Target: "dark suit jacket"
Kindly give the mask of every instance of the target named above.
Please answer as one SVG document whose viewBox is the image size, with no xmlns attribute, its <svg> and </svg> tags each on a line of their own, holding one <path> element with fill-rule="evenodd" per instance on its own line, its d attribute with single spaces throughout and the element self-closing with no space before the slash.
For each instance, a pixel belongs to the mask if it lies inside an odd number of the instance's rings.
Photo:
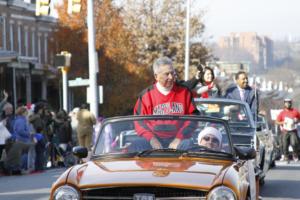
<svg viewBox="0 0 300 200">
<path fill-rule="evenodd" d="M 252 112 L 255 117 L 258 113 L 259 105 L 258 96 L 257 92 L 255 95 L 255 90 L 249 86 L 245 88 L 245 100 L 249 105 Z M 232 99 L 241 100 L 240 93 L 238 88 L 235 84 L 235 86 L 228 88 L 225 95 L 225 98 Z"/>
</svg>

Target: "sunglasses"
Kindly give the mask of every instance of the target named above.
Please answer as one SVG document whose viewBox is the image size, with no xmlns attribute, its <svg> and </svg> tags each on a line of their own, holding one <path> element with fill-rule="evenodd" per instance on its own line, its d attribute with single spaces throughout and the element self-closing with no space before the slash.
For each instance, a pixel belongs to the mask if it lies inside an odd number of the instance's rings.
<svg viewBox="0 0 300 200">
<path fill-rule="evenodd" d="M 202 138 L 202 139 L 206 141 L 206 142 L 211 141 L 212 143 L 219 144 L 219 140 L 217 138 L 213 137 L 206 136 Z"/>
</svg>

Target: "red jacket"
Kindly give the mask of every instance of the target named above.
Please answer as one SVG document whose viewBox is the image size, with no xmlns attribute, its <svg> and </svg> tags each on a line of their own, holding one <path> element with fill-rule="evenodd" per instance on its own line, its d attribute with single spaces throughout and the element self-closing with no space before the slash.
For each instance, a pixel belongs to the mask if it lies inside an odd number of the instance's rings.
<svg viewBox="0 0 300 200">
<path fill-rule="evenodd" d="M 155 84 L 145 89 L 139 97 L 134 108 L 134 114 L 137 115 L 184 115 L 193 114 L 197 112 L 197 110 L 192 97 L 192 93 L 186 88 L 175 83 L 172 89 L 168 95 L 164 95 L 159 92 Z M 188 134 L 192 133 L 189 131 L 185 131 L 188 127 L 182 123 L 178 123 L 178 121 L 170 121 L 158 122 L 150 121 L 152 122 L 136 123 L 136 128 L 138 135 L 144 136 L 147 140 L 151 140 L 154 135 L 161 138 L 169 138 L 176 137 L 180 139 L 186 138 Z M 169 131 L 153 131 L 158 130 L 157 127 L 163 125 L 164 127 L 169 126 Z M 170 129 L 177 130 L 181 129 L 175 133 L 171 131 Z"/>
<path fill-rule="evenodd" d="M 300 120 L 300 114 L 298 110 L 293 108 L 291 109 L 285 109 L 281 111 L 277 117 L 277 121 L 282 122 L 284 121 L 286 117 L 293 119 L 295 119 L 295 118 L 299 120 Z M 284 130 L 283 126 L 282 128 L 285 132 L 287 130 Z"/>
</svg>

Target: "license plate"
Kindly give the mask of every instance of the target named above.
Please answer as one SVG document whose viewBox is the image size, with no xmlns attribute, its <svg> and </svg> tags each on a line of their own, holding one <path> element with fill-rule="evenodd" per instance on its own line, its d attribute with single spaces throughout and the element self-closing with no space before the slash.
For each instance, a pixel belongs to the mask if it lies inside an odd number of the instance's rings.
<svg viewBox="0 0 300 200">
<path fill-rule="evenodd" d="M 142 193 L 137 193 L 136 195 L 135 193 L 133 199 L 136 200 L 155 200 L 155 195 L 154 194 Z"/>
</svg>

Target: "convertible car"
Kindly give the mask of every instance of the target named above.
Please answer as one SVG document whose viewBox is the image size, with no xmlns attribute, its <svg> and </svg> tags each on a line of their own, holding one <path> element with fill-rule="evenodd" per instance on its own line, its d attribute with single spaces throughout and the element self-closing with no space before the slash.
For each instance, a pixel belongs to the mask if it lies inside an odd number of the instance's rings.
<svg viewBox="0 0 300 200">
<path fill-rule="evenodd" d="M 257 153 L 256 160 L 254 160 L 256 168 L 256 173 L 259 178 L 261 184 L 264 184 L 264 179 L 267 172 L 272 164 L 272 159 L 273 155 L 274 147 L 272 139 L 273 137 L 271 131 L 266 131 L 265 129 L 259 128 L 257 121 L 255 122 L 249 106 L 248 104 L 239 100 L 216 98 L 202 99 L 204 98 L 194 98 L 195 102 L 199 111 L 200 111 L 202 115 L 215 117 L 227 120 L 229 125 L 232 139 L 234 145 L 239 146 L 243 146 L 252 147 L 256 149 Z"/>
<path fill-rule="evenodd" d="M 251 160 L 255 158 L 256 154 L 255 149 L 248 147 L 239 147 L 233 146 L 227 122 L 221 119 L 197 116 L 158 116 L 129 116 L 109 118 L 103 122 L 97 140 L 90 157 L 87 161 L 69 168 L 60 176 L 52 186 L 50 200 L 57 200 L 70 199 L 74 200 L 83 199 L 115 199 L 152 200 L 173 200 L 180 199 L 199 200 L 203 199 L 210 200 L 224 199 L 233 200 L 257 199 L 259 185 L 254 173 L 254 167 Z M 73 153 L 80 158 L 85 158 L 88 154 L 87 149 L 83 147 L 73 147 Z M 149 139 L 149 133 L 152 137 L 156 137 L 161 144 L 161 148 L 153 148 L 145 137 Z M 169 148 L 170 143 L 176 138 L 180 138 L 181 143 L 175 148 Z"/>
</svg>

